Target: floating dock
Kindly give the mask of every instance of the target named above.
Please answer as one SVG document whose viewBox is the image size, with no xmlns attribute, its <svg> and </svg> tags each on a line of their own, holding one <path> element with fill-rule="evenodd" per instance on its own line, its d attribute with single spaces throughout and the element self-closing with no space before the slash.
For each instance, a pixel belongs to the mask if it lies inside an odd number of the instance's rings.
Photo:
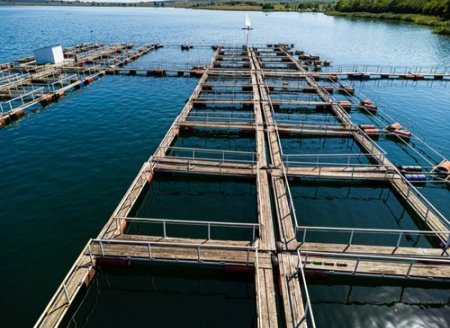
<svg viewBox="0 0 450 328">
<path fill-rule="evenodd" d="M 93 44 L 81 44 L 71 48 L 64 49 L 64 62 L 59 64 L 37 65 L 34 57 L 26 57 L 19 59 L 14 63 L 0 65 L 0 128 L 5 127 L 26 115 L 30 110 L 47 106 L 59 100 L 72 91 L 77 90 L 90 84 L 99 78 L 105 75 L 105 69 L 123 66 L 160 47 L 159 45 L 149 45 L 134 49 L 133 44 L 117 44 L 113 45 Z"/>
<path fill-rule="evenodd" d="M 217 47 L 210 63 L 204 69 L 196 68 L 194 73 L 200 76 L 197 86 L 154 153 L 142 166 L 136 177 L 98 236 L 88 242 L 38 320 L 35 327 L 58 327 L 71 306 L 95 276 L 98 267 L 116 265 L 126 266 L 133 262 L 160 261 L 173 263 L 212 264 L 243 269 L 250 268 L 255 276 L 257 327 L 278 327 L 281 321 L 288 327 L 315 327 L 313 310 L 307 288 L 308 274 L 339 275 L 421 281 L 450 282 L 449 223 L 405 177 L 384 152 L 364 130 L 353 122 L 347 111 L 321 84 L 316 73 L 296 58 L 290 45 L 279 44 L 262 47 Z M 423 228 L 416 230 L 346 228 L 303 225 L 297 215 L 291 190 L 291 183 L 310 180 L 324 182 L 336 180 L 351 184 L 376 182 L 391 190 L 414 215 L 417 225 Z M 136 209 L 156 177 L 161 174 L 179 174 L 191 176 L 236 177 L 253 182 L 256 186 L 257 223 L 181 220 L 135 217 Z M 180 135 L 213 130 L 226 134 L 235 131 L 254 141 L 255 151 L 243 151 L 179 147 L 175 142 Z M 360 150 L 357 154 L 287 154 L 282 148 L 286 137 L 299 139 L 311 136 L 315 138 L 346 138 Z M 306 123 L 279 119 L 279 111 L 285 107 L 300 110 L 306 109 L 329 115 L 337 122 L 311 121 Z M 145 235 L 130 234 L 126 227 L 136 222 L 161 226 L 160 234 Z M 204 235 L 200 238 L 181 237 L 170 233 L 168 227 L 201 227 Z M 312 242 L 308 236 L 324 232 L 349 236 L 343 242 Z M 355 240 L 365 234 L 373 236 L 393 235 L 395 240 L 392 244 L 361 243 Z M 215 232 L 218 227 L 232 234 L 237 230 L 248 232 L 249 239 L 241 240 L 215 238 Z M 423 247 L 405 245 L 404 237 L 410 235 L 424 236 L 432 243 Z M 129 69 L 109 67 L 109 74 L 125 73 L 133 75 Z M 283 310 L 277 310 L 277 296 Z M 298 88 L 299 80 L 306 83 Z M 274 291 L 279 287 L 279 297 Z"/>
</svg>

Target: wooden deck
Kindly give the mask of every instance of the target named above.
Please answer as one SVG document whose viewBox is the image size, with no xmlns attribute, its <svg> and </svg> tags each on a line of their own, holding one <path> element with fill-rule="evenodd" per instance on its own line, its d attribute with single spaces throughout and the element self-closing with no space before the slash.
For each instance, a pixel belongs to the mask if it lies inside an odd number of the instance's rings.
<svg viewBox="0 0 450 328">
<path fill-rule="evenodd" d="M 302 271 L 367 277 L 390 277 L 404 279 L 450 281 L 450 256 L 438 248 L 410 247 L 306 242 L 298 240 L 296 214 L 289 186 L 290 179 L 307 178 L 358 181 L 374 180 L 383 181 L 399 194 L 430 230 L 440 236 L 442 241 L 449 239 L 448 226 L 419 193 L 407 183 L 394 166 L 376 146 L 373 141 L 354 124 L 347 113 L 319 83 L 325 74 L 308 71 L 295 59 L 287 48 L 275 46 L 266 48 L 248 48 L 218 47 L 209 65 L 195 72 L 200 79 L 192 94 L 154 153 L 143 166 L 96 239 L 90 241 L 57 292 L 35 327 L 58 327 L 73 299 L 81 288 L 80 281 L 88 281 L 97 266 L 157 261 L 179 263 L 230 265 L 251 268 L 255 283 L 258 327 L 278 327 L 282 313 L 287 327 L 307 327 L 309 299 L 301 275 Z M 218 240 L 210 238 L 191 238 L 162 235 L 145 235 L 127 234 L 126 223 L 133 219 L 131 215 L 153 181 L 154 176 L 163 172 L 204 175 L 245 177 L 255 182 L 258 233 L 253 240 Z M 284 134 L 352 137 L 373 160 L 374 165 L 298 165 L 285 159 L 279 137 Z M 227 158 L 225 154 L 233 154 L 233 149 L 199 149 L 203 155 L 199 156 L 197 150 L 192 150 L 192 155 L 179 156 L 167 150 L 175 146 L 180 132 L 188 134 L 204 128 L 223 132 L 235 130 L 254 140 L 256 148 L 250 159 Z M 338 125 L 316 124 L 277 123 L 274 113 L 282 106 L 311 106 L 331 114 L 339 120 Z M 251 120 L 227 120 L 226 116 L 203 120 L 191 113 L 211 106 L 225 106 L 227 111 L 240 110 L 251 114 Z M 147 74 L 151 69 L 128 69 L 114 66 L 110 68 L 112 74 Z M 319 99 L 309 101 L 296 99 L 294 94 L 311 95 Z M 287 100 L 271 99 L 287 94 Z M 65 298 L 64 288 L 69 292 L 69 299 Z M 276 300 L 277 287 L 281 298 Z M 272 80 L 290 81 L 281 83 Z"/>
<path fill-rule="evenodd" d="M 136 49 L 132 49 L 132 45 L 122 44 L 103 46 L 89 46 L 83 49 L 78 46 L 64 50 L 66 60 L 60 64 L 36 65 L 34 57 L 30 57 L 19 59 L 16 64 L 9 65 L 3 70 L 4 74 L 16 74 L 14 78 L 3 82 L 0 79 L 0 98 L 12 101 L 0 102 L 0 128 L 5 127 L 26 115 L 30 109 L 38 107 L 45 107 L 59 100 L 70 92 L 86 86 L 105 75 L 105 70 L 110 66 L 125 65 L 156 49 L 156 45 L 150 45 Z M 42 88 L 42 93 L 29 95 L 29 89 L 34 90 Z M 13 104 L 13 99 L 18 99 Z M 120 53 L 121 57 L 117 57 Z"/>
</svg>

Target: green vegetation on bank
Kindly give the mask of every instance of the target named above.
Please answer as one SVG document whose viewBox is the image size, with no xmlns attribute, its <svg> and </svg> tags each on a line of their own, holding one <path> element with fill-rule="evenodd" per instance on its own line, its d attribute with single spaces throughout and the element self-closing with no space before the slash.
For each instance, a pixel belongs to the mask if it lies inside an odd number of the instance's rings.
<svg viewBox="0 0 450 328">
<path fill-rule="evenodd" d="M 88 1 L 84 2 L 73 0 L 75 1 L 33 0 L 0 0 L 0 5 L 36 5 L 59 6 L 105 6 L 148 7 L 164 7 L 187 8 L 198 9 L 246 11 L 306 11 L 315 12 L 329 10 L 332 8 L 336 0 L 289 0 L 268 2 L 268 0 L 261 1 L 257 0 L 180 0 L 159 1 L 125 2 L 110 2 Z"/>
<path fill-rule="evenodd" d="M 326 12 L 328 15 L 349 17 L 356 18 L 366 18 L 391 20 L 409 22 L 433 27 L 433 32 L 440 34 L 445 34 L 450 35 L 450 0 L 339 0 L 335 6 L 335 10 Z"/>
<path fill-rule="evenodd" d="M 450 0 L 338 0 L 335 6 L 335 10 L 341 12 L 358 12 L 381 13 L 412 14 L 428 15 L 441 17 L 443 19 L 450 19 Z"/>
</svg>

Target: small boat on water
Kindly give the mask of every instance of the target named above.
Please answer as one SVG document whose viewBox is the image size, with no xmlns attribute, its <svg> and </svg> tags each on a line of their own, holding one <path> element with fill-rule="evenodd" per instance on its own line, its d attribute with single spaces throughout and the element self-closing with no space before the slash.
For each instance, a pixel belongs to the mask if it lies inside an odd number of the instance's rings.
<svg viewBox="0 0 450 328">
<path fill-rule="evenodd" d="M 250 18 L 248 14 L 246 14 L 244 27 L 241 28 L 244 30 L 252 30 L 253 28 L 252 29 L 252 24 Z"/>
</svg>

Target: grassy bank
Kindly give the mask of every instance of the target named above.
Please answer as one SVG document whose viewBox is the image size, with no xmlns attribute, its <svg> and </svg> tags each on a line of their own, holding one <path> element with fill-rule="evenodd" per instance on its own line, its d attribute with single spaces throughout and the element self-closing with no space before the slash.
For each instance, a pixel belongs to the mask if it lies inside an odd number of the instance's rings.
<svg viewBox="0 0 450 328">
<path fill-rule="evenodd" d="M 441 17 L 416 14 L 406 14 L 384 13 L 355 12 L 345 12 L 329 11 L 325 14 L 332 16 L 337 16 L 353 18 L 380 19 L 386 20 L 406 22 L 433 27 L 433 32 L 439 34 L 450 35 L 450 21 L 439 18 Z"/>
</svg>

